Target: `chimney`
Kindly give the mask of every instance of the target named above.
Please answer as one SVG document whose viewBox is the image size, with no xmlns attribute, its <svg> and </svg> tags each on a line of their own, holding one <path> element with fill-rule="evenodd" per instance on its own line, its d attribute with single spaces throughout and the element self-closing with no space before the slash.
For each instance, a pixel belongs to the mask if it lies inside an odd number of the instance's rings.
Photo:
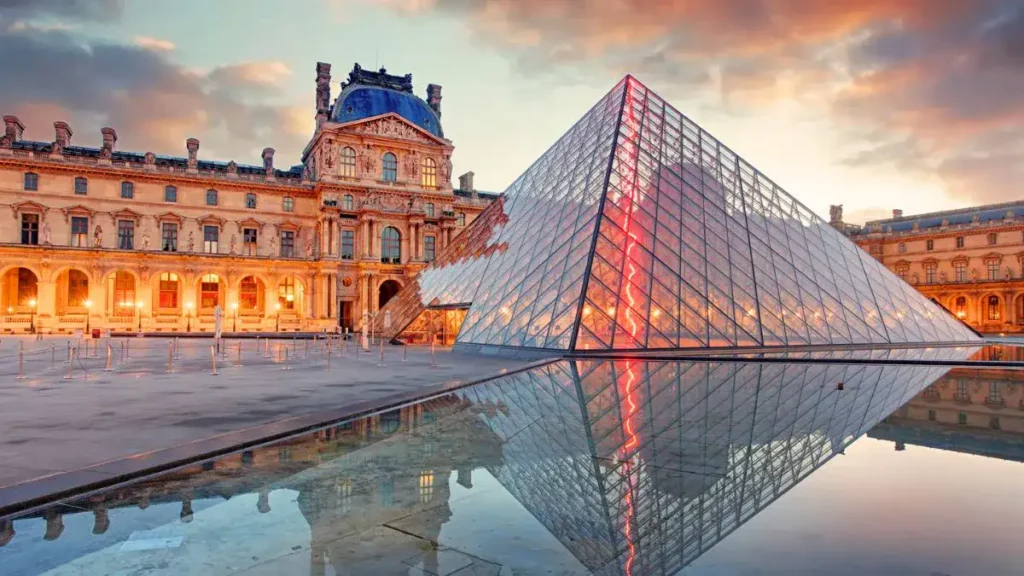
<svg viewBox="0 0 1024 576">
<path fill-rule="evenodd" d="M 465 191 L 474 191 L 474 172 L 470 171 L 460 176 L 459 177 L 459 189 Z"/>
<path fill-rule="evenodd" d="M 441 97 L 442 86 L 434 84 L 429 84 L 427 88 L 427 103 L 436 113 L 439 119 L 441 118 L 441 102 L 442 96 Z"/>
<path fill-rule="evenodd" d="M 22 139 L 24 129 L 24 125 L 16 116 L 8 115 L 3 117 L 5 125 L 5 134 L 3 138 L 3 146 L 8 148 Z"/>
<path fill-rule="evenodd" d="M 472 481 L 472 468 L 466 467 L 464 468 L 459 468 L 457 471 L 457 483 L 462 486 L 468 489 L 473 488 Z"/>
<path fill-rule="evenodd" d="M 274 171 L 273 162 L 275 151 L 273 148 L 268 147 L 262 150 L 262 158 L 266 176 L 270 177 L 274 177 Z"/>
<path fill-rule="evenodd" d="M 187 152 L 188 150 L 187 170 L 194 172 L 198 170 L 198 162 L 197 155 L 200 143 L 197 138 L 188 138 L 186 142 Z"/>
<path fill-rule="evenodd" d="M 72 132 L 70 127 L 66 122 L 60 121 L 54 122 L 55 136 L 51 152 L 53 154 L 62 154 L 65 147 L 71 144 Z"/>
<path fill-rule="evenodd" d="M 316 117 L 318 130 L 327 119 L 330 112 L 330 96 L 331 64 L 318 61 L 316 68 L 317 75 L 316 82 L 317 86 L 316 93 Z"/>
<path fill-rule="evenodd" d="M 903 216 L 903 211 L 900 209 L 893 209 L 892 214 L 892 218 L 895 219 L 902 218 Z"/>
<path fill-rule="evenodd" d="M 102 140 L 101 157 L 107 159 L 111 157 L 114 150 L 117 139 L 116 131 L 113 128 L 105 127 L 101 128 Z"/>
</svg>

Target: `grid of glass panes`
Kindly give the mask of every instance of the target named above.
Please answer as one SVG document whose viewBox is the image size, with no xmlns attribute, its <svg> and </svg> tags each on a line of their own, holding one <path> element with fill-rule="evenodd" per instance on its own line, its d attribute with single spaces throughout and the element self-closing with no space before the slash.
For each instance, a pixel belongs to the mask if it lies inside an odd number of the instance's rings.
<svg viewBox="0 0 1024 576">
<path fill-rule="evenodd" d="M 344 260 L 350 260 L 354 259 L 354 230 L 348 229 L 341 230 L 341 250 L 340 257 Z"/>
<path fill-rule="evenodd" d="M 118 248 L 124 250 L 132 250 L 134 243 L 135 222 L 132 220 L 117 220 L 117 228 Z"/>
<path fill-rule="evenodd" d="M 88 217 L 82 216 L 71 216 L 71 246 L 76 247 L 88 247 Z"/>
</svg>

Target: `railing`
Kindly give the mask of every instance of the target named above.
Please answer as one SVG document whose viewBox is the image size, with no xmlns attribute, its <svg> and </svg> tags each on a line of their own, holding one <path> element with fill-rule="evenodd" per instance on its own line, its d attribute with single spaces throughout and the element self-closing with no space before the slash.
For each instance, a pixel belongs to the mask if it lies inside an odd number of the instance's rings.
<svg viewBox="0 0 1024 576">
<path fill-rule="evenodd" d="M 1 317 L 4 323 L 11 324 L 29 324 L 31 321 L 31 315 L 6 315 Z"/>
<path fill-rule="evenodd" d="M 85 324 L 87 321 L 87 316 L 84 314 L 80 314 L 76 315 L 61 315 L 57 317 L 58 324 Z"/>
<path fill-rule="evenodd" d="M 985 405 L 992 408 L 1003 408 L 1006 404 L 1004 399 L 1000 397 L 1001 398 L 989 398 L 991 397 L 985 399 Z"/>
<path fill-rule="evenodd" d="M 971 404 L 971 400 L 969 394 L 956 392 L 953 397 L 954 401 L 960 404 Z"/>
</svg>

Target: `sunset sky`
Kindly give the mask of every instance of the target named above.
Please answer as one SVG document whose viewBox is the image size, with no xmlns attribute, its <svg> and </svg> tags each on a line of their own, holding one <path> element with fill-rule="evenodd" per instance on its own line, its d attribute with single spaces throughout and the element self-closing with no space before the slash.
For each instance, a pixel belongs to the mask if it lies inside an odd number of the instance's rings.
<svg viewBox="0 0 1024 576">
<path fill-rule="evenodd" d="M 19 115 L 30 139 L 52 141 L 54 120 L 70 122 L 74 144 L 99 146 L 102 125 L 118 130 L 118 149 L 184 155 L 187 136 L 201 139 L 200 158 L 256 163 L 264 146 L 276 147 L 278 166 L 295 165 L 313 130 L 316 61 L 333 63 L 332 98 L 354 62 L 398 74 L 413 73 L 416 93 L 422 97 L 429 82 L 443 85 L 443 127 L 455 146 L 455 174 L 474 170 L 478 189 L 501 191 L 623 75 L 630 72 L 820 214 L 827 215 L 829 204 L 844 204 L 847 222 L 862 222 L 900 208 L 912 213 L 1024 198 L 1024 2 L 1017 0 L 376 0 L 0 0 L 0 113 Z"/>
</svg>

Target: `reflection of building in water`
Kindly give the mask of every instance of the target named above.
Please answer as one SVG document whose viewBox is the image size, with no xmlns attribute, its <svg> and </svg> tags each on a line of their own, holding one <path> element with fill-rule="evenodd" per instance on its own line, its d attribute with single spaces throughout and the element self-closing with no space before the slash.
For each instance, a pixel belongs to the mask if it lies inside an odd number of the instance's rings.
<svg viewBox="0 0 1024 576">
<path fill-rule="evenodd" d="M 675 574 L 824 463 L 943 372 L 944 368 L 901 366 L 846 366 L 811 364 L 741 364 L 673 362 L 597 361 L 557 364 L 511 377 L 519 386 L 475 386 L 460 393 L 472 402 L 499 401 L 510 406 L 509 413 L 485 420 L 503 440 L 503 466 L 489 468 L 492 474 L 589 569 L 601 574 Z"/>
<path fill-rule="evenodd" d="M 508 408 L 490 403 L 473 406 L 451 394 L 309 434 L 172 471 L 159 477 L 118 488 L 75 502 L 76 506 L 89 509 L 74 514 L 93 514 L 93 534 L 102 535 L 110 529 L 109 509 L 135 507 L 143 510 L 156 503 L 181 502 L 180 521 L 186 523 L 193 521 L 193 502 L 257 493 L 256 512 L 270 513 L 269 492 L 279 489 L 298 490 L 298 507 L 311 526 L 312 574 L 323 574 L 328 558 L 339 574 L 343 563 L 362 560 L 342 548 L 329 546 L 330 541 L 424 510 L 447 510 L 449 478 L 454 470 L 461 485 L 471 488 L 473 468 L 501 465 L 501 447 L 498 439 L 477 416 L 493 417 Z M 55 540 L 63 534 L 65 512 L 74 508 L 51 508 L 18 519 L 38 517 L 46 522 L 45 540 Z M 435 539 L 450 513 L 432 515 L 419 528 Z M 0 520 L 0 547 L 16 536 L 12 520 Z M 426 554 L 423 559 L 427 568 L 436 558 Z M 443 442 L 436 429 L 444 425 Z"/>
<path fill-rule="evenodd" d="M 909 444 L 1024 462 L 1024 382 L 1019 371 L 986 369 L 983 378 L 978 370 L 960 369 L 952 370 L 923 391 L 868 433 L 870 437 L 894 441 L 897 451 Z"/>
</svg>

